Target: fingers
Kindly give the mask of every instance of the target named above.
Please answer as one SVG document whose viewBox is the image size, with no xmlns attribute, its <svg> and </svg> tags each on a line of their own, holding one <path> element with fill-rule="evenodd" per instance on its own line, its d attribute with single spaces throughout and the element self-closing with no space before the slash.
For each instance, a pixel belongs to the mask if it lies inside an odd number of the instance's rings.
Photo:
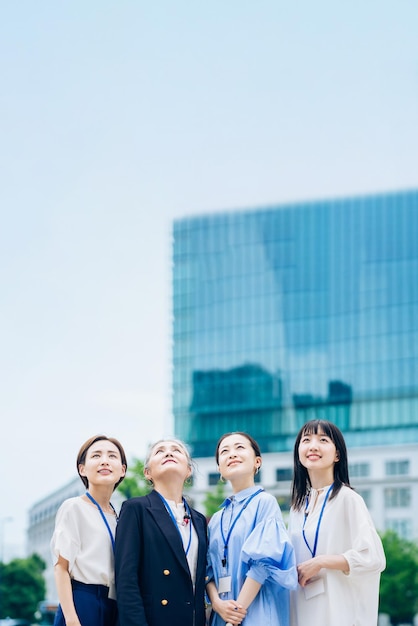
<svg viewBox="0 0 418 626">
<path fill-rule="evenodd" d="M 241 623 L 245 617 L 247 612 L 242 606 L 238 604 L 234 601 L 231 601 L 231 603 L 228 607 L 227 614 L 227 622 L 233 626 Z"/>
</svg>

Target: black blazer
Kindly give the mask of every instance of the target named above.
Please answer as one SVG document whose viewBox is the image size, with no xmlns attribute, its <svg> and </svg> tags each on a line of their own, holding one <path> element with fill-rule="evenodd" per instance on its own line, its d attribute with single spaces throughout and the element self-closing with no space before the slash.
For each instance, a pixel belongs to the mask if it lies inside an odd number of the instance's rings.
<svg viewBox="0 0 418 626">
<path fill-rule="evenodd" d="M 152 491 L 149 495 L 130 499 L 123 502 L 116 532 L 115 551 L 115 569 L 117 597 L 120 626 L 161 626 L 165 623 L 169 626 L 205 626 L 205 605 L 204 601 L 207 541 L 207 526 L 205 516 L 191 508 L 191 519 L 199 539 L 195 592 L 193 592 L 193 585 L 180 535 L 164 505 L 159 495 Z"/>
</svg>

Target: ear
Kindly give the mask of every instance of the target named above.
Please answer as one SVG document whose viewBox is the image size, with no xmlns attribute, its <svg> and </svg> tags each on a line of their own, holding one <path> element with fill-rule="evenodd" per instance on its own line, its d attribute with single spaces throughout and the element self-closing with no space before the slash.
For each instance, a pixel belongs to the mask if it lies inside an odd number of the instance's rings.
<svg viewBox="0 0 418 626">
<path fill-rule="evenodd" d="M 255 467 L 256 469 L 260 469 L 262 464 L 262 460 L 261 457 L 257 456 L 256 455 L 255 462 Z"/>
<path fill-rule="evenodd" d="M 125 477 L 126 473 L 126 465 L 122 465 L 121 477 Z"/>
<path fill-rule="evenodd" d="M 151 481 L 151 474 L 148 468 L 144 468 L 144 475 L 147 480 Z"/>
<path fill-rule="evenodd" d="M 78 467 L 79 475 L 81 476 L 85 476 L 85 468 L 84 464 L 79 464 Z"/>
<path fill-rule="evenodd" d="M 338 462 L 340 459 L 339 453 L 337 451 L 335 457 L 335 462 Z"/>
</svg>

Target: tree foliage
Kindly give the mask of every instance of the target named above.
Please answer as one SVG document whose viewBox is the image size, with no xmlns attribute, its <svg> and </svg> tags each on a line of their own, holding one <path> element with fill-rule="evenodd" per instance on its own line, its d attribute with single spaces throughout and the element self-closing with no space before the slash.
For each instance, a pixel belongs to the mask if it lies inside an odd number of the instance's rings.
<svg viewBox="0 0 418 626">
<path fill-rule="evenodd" d="M 45 596 L 46 588 L 43 573 L 46 567 L 45 562 L 37 555 L 35 554 L 30 557 L 23 559 L 15 559 L 6 564 L 0 564 L 0 618 L 3 619 L 7 617 L 23 619 L 33 622 L 35 613 L 37 609 L 39 602 L 43 600 Z"/>
<path fill-rule="evenodd" d="M 219 480 L 215 488 L 207 492 L 205 498 L 203 502 L 205 509 L 206 518 L 210 519 L 215 512 L 218 511 L 220 506 L 225 499 L 225 484 Z"/>
<path fill-rule="evenodd" d="M 151 491 L 152 487 L 144 476 L 144 462 L 136 458 L 134 458 L 132 463 L 130 463 L 126 476 L 118 488 L 119 492 L 124 495 L 126 499 L 134 497 L 146 495 Z"/>
<path fill-rule="evenodd" d="M 412 542 L 402 539 L 393 531 L 388 531 L 381 536 L 386 557 L 386 568 L 381 577 L 380 592 L 380 602 L 379 611 L 390 616 L 392 624 L 412 623 L 414 616 L 418 611 L 418 546 Z"/>
</svg>

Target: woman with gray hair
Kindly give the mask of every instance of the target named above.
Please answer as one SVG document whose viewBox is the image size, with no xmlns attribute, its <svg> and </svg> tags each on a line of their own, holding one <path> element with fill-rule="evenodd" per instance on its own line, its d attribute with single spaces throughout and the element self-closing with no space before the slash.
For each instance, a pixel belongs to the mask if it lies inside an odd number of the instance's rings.
<svg viewBox="0 0 418 626">
<path fill-rule="evenodd" d="M 192 460 L 185 444 L 177 439 L 159 440 L 150 446 L 144 468 L 144 475 L 153 484 L 153 490 L 148 495 L 127 500 L 122 505 L 116 536 L 115 563 L 116 585 L 120 626 L 160 626 L 165 623 L 175 626 L 205 626 L 205 605 L 204 601 L 207 540 L 206 518 L 190 507 L 183 495 L 184 482 L 192 476 Z"/>
</svg>

